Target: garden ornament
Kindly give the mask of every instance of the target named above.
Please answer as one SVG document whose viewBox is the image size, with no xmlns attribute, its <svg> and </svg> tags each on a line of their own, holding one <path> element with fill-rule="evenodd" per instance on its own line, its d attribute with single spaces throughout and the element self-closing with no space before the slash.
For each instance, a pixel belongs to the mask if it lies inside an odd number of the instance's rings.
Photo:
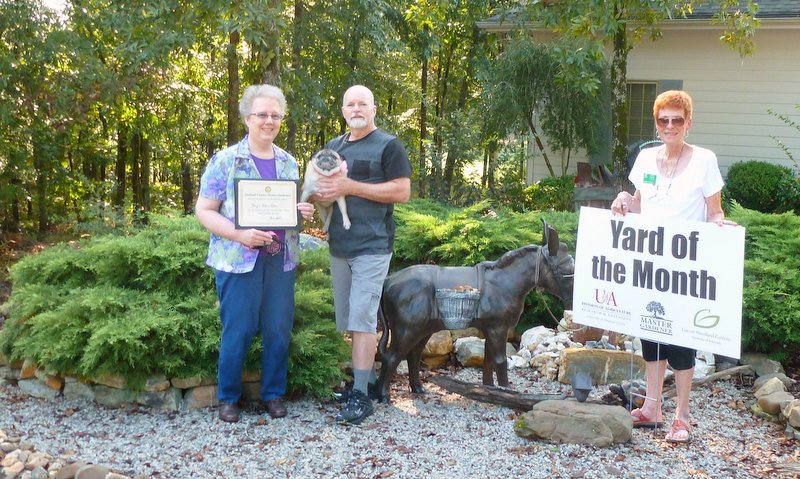
<svg viewBox="0 0 800 479">
<path fill-rule="evenodd" d="M 509 387 L 505 344 L 508 332 L 519 321 L 527 294 L 535 288 L 546 291 L 560 298 L 567 308 L 571 307 L 574 267 L 574 261 L 565 244 L 559 242 L 558 233 L 544 221 L 544 246 L 529 245 L 506 253 L 496 261 L 486 261 L 470 267 L 442 267 L 428 264 L 411 266 L 392 274 L 385 280 L 379 313 L 384 332 L 379 345 L 382 362 L 378 383 L 380 400 L 388 403 L 390 382 L 400 361 L 407 359 L 411 391 L 424 394 L 419 375 L 422 352 L 431 334 L 446 328 L 442 320 L 436 297 L 437 290 L 454 290 L 463 289 L 480 292 L 474 315 L 467 325 L 480 329 L 485 335 L 485 351 L 483 367 L 483 385 L 493 385 L 493 373 L 496 373 L 498 386 Z"/>
<path fill-rule="evenodd" d="M 587 372 L 579 371 L 574 374 L 571 380 L 571 384 L 573 389 L 573 393 L 578 402 L 585 402 L 592 389 L 592 382 L 591 377 Z"/>
</svg>

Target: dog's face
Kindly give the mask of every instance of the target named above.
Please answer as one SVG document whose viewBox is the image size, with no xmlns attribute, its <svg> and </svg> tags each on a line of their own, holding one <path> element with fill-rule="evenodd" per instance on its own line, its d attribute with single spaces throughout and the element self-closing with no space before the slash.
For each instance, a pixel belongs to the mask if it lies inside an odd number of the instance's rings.
<svg viewBox="0 0 800 479">
<path fill-rule="evenodd" d="M 326 176 L 330 176 L 340 171 L 341 166 L 343 161 L 340 155 L 336 151 L 329 149 L 323 149 L 316 153 L 311 160 L 314 169 L 321 175 Z"/>
</svg>

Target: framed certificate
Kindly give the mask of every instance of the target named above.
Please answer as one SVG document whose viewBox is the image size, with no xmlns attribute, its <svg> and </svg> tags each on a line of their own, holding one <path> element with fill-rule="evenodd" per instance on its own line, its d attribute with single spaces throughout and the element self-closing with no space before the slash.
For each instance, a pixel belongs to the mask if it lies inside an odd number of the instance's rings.
<svg viewBox="0 0 800 479">
<path fill-rule="evenodd" d="M 235 228 L 240 229 L 254 228 L 259 229 L 295 229 L 300 227 L 300 215 L 297 209 L 299 193 L 299 182 L 294 180 L 235 179 L 234 185 L 235 195 Z"/>
</svg>

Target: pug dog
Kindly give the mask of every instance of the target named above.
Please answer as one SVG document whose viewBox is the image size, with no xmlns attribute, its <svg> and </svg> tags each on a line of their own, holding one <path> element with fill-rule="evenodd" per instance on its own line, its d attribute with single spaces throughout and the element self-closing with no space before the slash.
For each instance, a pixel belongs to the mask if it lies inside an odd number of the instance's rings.
<svg viewBox="0 0 800 479">
<path fill-rule="evenodd" d="M 314 154 L 309 162 L 306 170 L 302 189 L 301 202 L 307 201 L 309 197 L 318 192 L 318 181 L 321 176 L 330 176 L 342 171 L 346 172 L 346 164 L 341 157 L 336 151 L 329 149 L 323 149 Z M 339 206 L 343 219 L 343 225 L 345 229 L 350 229 L 351 223 L 347 211 L 345 197 L 340 196 L 330 201 L 317 201 L 316 204 L 320 218 L 323 224 L 323 230 L 328 231 L 333 211 L 333 202 L 335 201 Z"/>
</svg>

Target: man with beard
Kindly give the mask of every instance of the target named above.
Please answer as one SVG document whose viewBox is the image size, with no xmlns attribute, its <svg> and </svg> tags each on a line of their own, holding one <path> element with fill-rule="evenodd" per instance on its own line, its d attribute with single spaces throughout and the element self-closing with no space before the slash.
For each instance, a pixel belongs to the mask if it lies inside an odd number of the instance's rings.
<svg viewBox="0 0 800 479">
<path fill-rule="evenodd" d="M 320 179 L 316 200 L 328 201 L 338 196 L 345 196 L 351 224 L 349 229 L 344 228 L 341 210 L 335 205 L 329 229 L 331 269 L 337 330 L 349 332 L 352 338 L 353 386 L 339 394 L 339 400 L 345 404 L 336 417 L 337 422 L 357 424 L 374 412 L 369 392 L 374 389 L 376 378 L 374 364 L 377 342 L 377 314 L 384 280 L 387 275 L 392 254 L 395 229 L 393 214 L 393 204 L 409 201 L 412 168 L 403 145 L 396 137 L 378 128 L 375 123 L 376 108 L 372 92 L 363 85 L 354 85 L 345 92 L 341 111 L 348 126 L 348 132 L 330 141 L 326 147 L 337 151 L 347 163 L 347 173 Z"/>
</svg>

